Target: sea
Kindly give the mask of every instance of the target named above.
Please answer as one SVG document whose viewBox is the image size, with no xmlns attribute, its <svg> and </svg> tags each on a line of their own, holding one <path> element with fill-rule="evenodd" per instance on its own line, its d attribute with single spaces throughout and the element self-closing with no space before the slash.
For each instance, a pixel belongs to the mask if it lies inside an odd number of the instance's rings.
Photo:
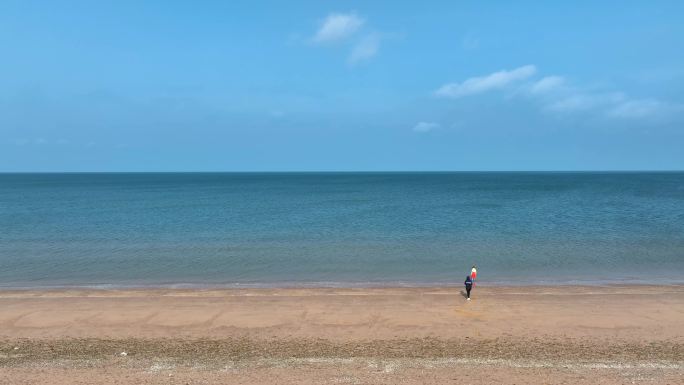
<svg viewBox="0 0 684 385">
<path fill-rule="evenodd" d="M 132 287 L 317 287 L 417 286 L 461 285 L 474 264 L 478 269 L 478 285 L 531 285 L 684 284 L 684 172 L 443 172 L 297 173 L 0 173 L 0 287 L 7 289 L 71 287 L 117 288 Z"/>
</svg>

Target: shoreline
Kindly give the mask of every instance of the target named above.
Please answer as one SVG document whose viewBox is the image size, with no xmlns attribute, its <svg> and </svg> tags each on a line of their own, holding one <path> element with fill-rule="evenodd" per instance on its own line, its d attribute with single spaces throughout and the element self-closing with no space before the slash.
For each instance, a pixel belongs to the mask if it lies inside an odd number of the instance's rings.
<svg viewBox="0 0 684 385">
<path fill-rule="evenodd" d="M 270 295 L 279 296 L 311 296 L 357 294 L 370 295 L 402 295 L 413 292 L 428 292 L 432 295 L 451 295 L 464 292 L 464 284 L 455 284 L 451 285 L 430 285 L 326 286 L 216 286 L 212 285 L 192 286 L 94 286 L 14 287 L 0 287 L 0 298 L 32 298 L 105 297 L 140 297 L 153 296 L 186 297 L 190 296 L 205 297 L 266 296 Z M 530 295 L 617 295 L 627 293 L 643 294 L 684 293 L 684 283 L 646 284 L 648 283 L 561 284 L 545 285 L 547 284 L 515 285 L 504 284 L 494 285 L 479 283 L 474 287 L 473 294 L 483 290 L 489 294 L 509 295 L 523 293 Z M 647 291 L 640 293 L 640 289 Z"/>
<path fill-rule="evenodd" d="M 459 288 L 463 287 L 463 282 L 386 281 L 366 281 L 362 282 L 332 281 L 306 281 L 304 282 L 276 282 L 270 283 L 260 282 L 238 283 L 179 283 L 123 284 L 100 283 L 86 284 L 54 284 L 40 285 L 18 284 L 0 285 L 0 292 L 23 291 L 91 290 L 101 291 L 114 290 L 118 291 L 127 290 L 253 290 L 298 289 L 364 289 L 405 288 L 409 289 L 432 288 Z M 580 281 L 576 280 L 560 281 L 555 280 L 543 281 L 484 281 L 480 280 L 476 283 L 482 287 L 500 288 L 541 287 L 600 287 L 645 286 L 684 286 L 684 279 L 659 279 L 656 284 L 651 280 L 597 280 Z"/>
</svg>

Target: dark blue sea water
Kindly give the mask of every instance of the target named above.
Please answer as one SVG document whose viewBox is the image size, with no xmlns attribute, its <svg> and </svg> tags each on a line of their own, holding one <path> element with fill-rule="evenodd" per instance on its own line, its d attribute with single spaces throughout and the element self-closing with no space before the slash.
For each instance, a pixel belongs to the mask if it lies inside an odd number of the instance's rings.
<svg viewBox="0 0 684 385">
<path fill-rule="evenodd" d="M 478 264 L 480 282 L 490 284 L 634 283 L 684 283 L 684 173 L 117 173 L 113 174 L 0 174 L 0 287 L 172 285 L 227 286 L 328 285 L 428 285 L 461 284 L 471 265 Z"/>
</svg>

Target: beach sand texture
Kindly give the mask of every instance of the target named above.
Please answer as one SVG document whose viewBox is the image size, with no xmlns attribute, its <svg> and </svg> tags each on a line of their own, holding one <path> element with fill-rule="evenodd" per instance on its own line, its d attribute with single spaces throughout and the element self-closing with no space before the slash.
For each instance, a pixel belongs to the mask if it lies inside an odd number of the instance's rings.
<svg viewBox="0 0 684 385">
<path fill-rule="evenodd" d="M 633 286 L 475 287 L 472 301 L 466 302 L 461 288 L 229 289 L 60 290 L 0 291 L 0 384 L 20 384 L 133 383 L 137 384 L 312 383 L 594 383 L 605 384 L 640 383 L 684 383 L 684 286 Z"/>
</svg>

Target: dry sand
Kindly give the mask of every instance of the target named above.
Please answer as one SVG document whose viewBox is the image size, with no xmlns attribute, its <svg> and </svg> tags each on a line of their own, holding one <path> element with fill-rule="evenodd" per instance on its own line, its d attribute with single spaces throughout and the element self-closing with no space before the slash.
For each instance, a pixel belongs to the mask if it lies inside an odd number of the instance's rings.
<svg viewBox="0 0 684 385">
<path fill-rule="evenodd" d="M 684 286 L 593 286 L 589 287 L 475 287 L 472 301 L 466 302 L 459 288 L 285 289 L 207 290 L 96 290 L 0 291 L 0 384 L 218 384 L 325 383 L 329 384 L 514 383 L 620 384 L 625 383 L 684 383 Z"/>
</svg>

